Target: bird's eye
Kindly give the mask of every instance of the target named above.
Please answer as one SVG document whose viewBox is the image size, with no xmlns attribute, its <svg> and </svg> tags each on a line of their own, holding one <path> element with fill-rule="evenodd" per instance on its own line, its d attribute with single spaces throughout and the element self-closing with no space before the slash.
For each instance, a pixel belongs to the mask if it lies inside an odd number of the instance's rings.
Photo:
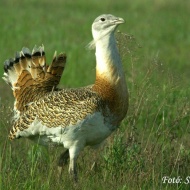
<svg viewBox="0 0 190 190">
<path fill-rule="evenodd" d="M 99 20 L 104 21 L 105 21 L 105 18 L 102 18 Z"/>
</svg>

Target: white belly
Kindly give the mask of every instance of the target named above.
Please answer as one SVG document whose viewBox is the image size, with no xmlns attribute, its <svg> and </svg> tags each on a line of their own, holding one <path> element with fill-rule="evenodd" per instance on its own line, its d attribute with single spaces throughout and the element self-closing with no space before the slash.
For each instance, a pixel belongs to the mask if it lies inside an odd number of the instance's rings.
<svg viewBox="0 0 190 190">
<path fill-rule="evenodd" d="M 29 128 L 23 131 L 18 131 L 17 136 L 28 137 L 33 140 L 37 141 L 41 144 L 46 145 L 61 145 L 68 149 L 74 145 L 76 144 L 80 144 L 81 146 L 94 145 L 100 144 L 102 141 L 110 135 L 112 131 L 109 129 L 113 126 L 109 126 L 108 122 L 106 123 L 104 118 L 100 112 L 96 112 L 96 113 L 87 116 L 84 120 L 80 121 L 79 121 L 74 125 L 70 125 L 66 127 L 62 127 L 60 126 L 56 127 L 52 127 L 52 128 L 44 126 L 41 122 L 36 119 L 30 126 Z"/>
</svg>

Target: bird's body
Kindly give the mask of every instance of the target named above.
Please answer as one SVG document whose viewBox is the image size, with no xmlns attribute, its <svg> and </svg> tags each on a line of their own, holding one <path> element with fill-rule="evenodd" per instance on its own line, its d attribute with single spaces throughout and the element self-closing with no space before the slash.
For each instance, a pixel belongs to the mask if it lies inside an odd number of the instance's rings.
<svg viewBox="0 0 190 190">
<path fill-rule="evenodd" d="M 10 60 L 5 63 L 5 80 L 12 86 L 15 99 L 15 109 L 17 116 L 10 133 L 10 139 L 25 137 L 36 141 L 44 145 L 59 145 L 63 146 L 69 150 L 70 162 L 69 170 L 76 178 L 76 159 L 80 151 L 86 146 L 94 146 L 99 144 L 109 136 L 120 124 L 127 112 L 128 106 L 128 96 L 125 78 L 119 54 L 117 48 L 114 33 L 116 26 L 124 22 L 123 19 L 110 15 L 100 15 L 94 22 L 92 26 L 92 31 L 94 39 L 94 43 L 96 48 L 96 78 L 95 83 L 91 86 L 73 89 L 56 89 L 62 74 L 66 58 L 63 54 L 54 59 L 51 66 L 47 67 L 45 64 L 44 51 L 41 47 L 31 55 L 27 49 L 23 49 L 21 53 L 24 56 L 17 56 L 12 64 Z M 16 72 L 16 66 L 22 66 L 23 62 L 28 66 Z M 35 72 L 32 75 L 32 68 Z M 33 64 L 34 60 L 38 63 Z M 50 75 L 47 75 L 49 69 Z M 39 71 L 36 75 L 36 70 Z M 58 68 L 57 70 L 51 68 Z"/>
<path fill-rule="evenodd" d="M 28 137 L 36 140 L 40 142 L 45 145 L 53 144 L 56 145 L 64 145 L 65 148 L 69 148 L 73 146 L 77 143 L 80 143 L 83 147 L 87 145 L 94 145 L 99 143 L 109 135 L 111 131 L 111 123 L 108 121 L 105 128 L 103 120 L 107 118 L 102 113 L 103 108 L 106 112 L 106 105 L 104 101 L 90 88 L 82 88 L 78 89 L 66 89 L 59 91 L 52 92 L 37 101 L 30 104 L 28 110 L 22 114 L 18 120 L 15 123 L 13 131 L 18 131 L 14 133 L 16 138 L 23 137 Z M 108 115 L 109 113 L 104 113 Z"/>
</svg>

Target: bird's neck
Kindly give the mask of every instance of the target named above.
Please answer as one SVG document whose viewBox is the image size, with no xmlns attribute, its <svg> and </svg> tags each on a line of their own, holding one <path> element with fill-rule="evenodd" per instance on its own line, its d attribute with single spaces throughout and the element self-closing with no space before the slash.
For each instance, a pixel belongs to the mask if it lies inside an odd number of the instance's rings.
<svg viewBox="0 0 190 190">
<path fill-rule="evenodd" d="M 116 82 L 113 80 L 117 80 L 118 77 L 123 77 L 124 73 L 123 72 L 121 61 L 118 51 L 114 34 L 110 35 L 107 35 L 100 39 L 95 42 L 96 48 L 96 78 L 97 80 L 100 76 L 101 78 L 103 77 L 111 83 Z"/>
<path fill-rule="evenodd" d="M 120 56 L 117 47 L 116 40 L 114 34 L 110 35 L 107 35 L 102 38 L 103 39 L 95 40 L 96 50 L 96 54 L 95 52 L 96 58 L 96 76 L 95 87 L 103 92 L 105 90 L 104 85 L 106 84 L 113 88 L 116 88 L 121 86 L 122 84 L 122 89 L 126 89 L 125 75 L 123 70 Z"/>
<path fill-rule="evenodd" d="M 114 35 L 113 33 L 111 36 L 105 36 L 101 39 L 95 41 L 96 49 L 96 80 L 93 89 L 103 97 L 106 101 L 110 102 L 110 108 L 114 112 L 120 114 L 120 111 L 122 111 L 121 117 L 126 114 L 128 105 L 128 98 L 127 87 L 125 79 L 125 75 L 123 70 L 121 61 L 116 42 Z M 124 118 L 119 118 L 122 119 Z"/>
</svg>

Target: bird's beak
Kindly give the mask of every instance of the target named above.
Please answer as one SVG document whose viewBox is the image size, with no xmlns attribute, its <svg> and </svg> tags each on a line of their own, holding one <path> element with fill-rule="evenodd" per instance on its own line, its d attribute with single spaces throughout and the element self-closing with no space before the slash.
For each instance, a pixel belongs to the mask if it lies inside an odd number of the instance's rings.
<svg viewBox="0 0 190 190">
<path fill-rule="evenodd" d="M 116 25 L 120 24 L 125 23 L 125 20 L 122 18 L 118 17 L 113 21 L 112 21 L 114 25 Z"/>
</svg>

